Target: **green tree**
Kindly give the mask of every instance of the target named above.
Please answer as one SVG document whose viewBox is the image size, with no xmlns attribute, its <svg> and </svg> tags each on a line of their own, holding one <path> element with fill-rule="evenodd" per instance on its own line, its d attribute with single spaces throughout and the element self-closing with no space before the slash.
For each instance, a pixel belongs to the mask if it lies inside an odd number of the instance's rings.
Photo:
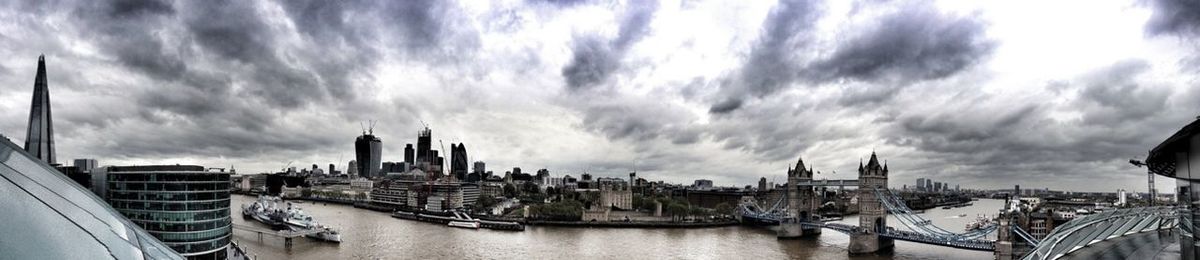
<svg viewBox="0 0 1200 260">
<path fill-rule="evenodd" d="M 666 210 L 672 217 L 672 221 L 677 221 L 681 220 L 685 218 L 689 211 L 689 207 L 685 204 L 676 203 L 672 203 L 666 206 Z"/>
<path fill-rule="evenodd" d="M 521 186 L 521 191 L 526 194 L 537 194 L 541 193 L 541 191 L 537 184 L 536 184 L 532 182 L 524 182 Z"/>
<path fill-rule="evenodd" d="M 473 208 L 474 208 L 476 212 L 488 212 L 488 210 L 496 205 L 499 201 L 493 197 L 481 194 L 477 199 Z"/>
<path fill-rule="evenodd" d="M 519 192 L 516 186 L 511 183 L 506 183 L 503 188 L 503 192 L 505 197 L 510 198 L 514 198 L 518 196 Z"/>
<path fill-rule="evenodd" d="M 723 202 L 714 206 L 715 213 L 721 215 L 734 215 L 734 207 L 733 207 L 728 203 Z"/>
</svg>

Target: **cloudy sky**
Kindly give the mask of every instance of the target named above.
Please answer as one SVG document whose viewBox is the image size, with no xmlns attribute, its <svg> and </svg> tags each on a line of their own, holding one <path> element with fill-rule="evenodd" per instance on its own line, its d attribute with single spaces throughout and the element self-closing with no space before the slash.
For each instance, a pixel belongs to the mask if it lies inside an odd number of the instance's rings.
<svg viewBox="0 0 1200 260">
<path fill-rule="evenodd" d="M 218 167 L 234 165 L 241 173 L 275 171 L 289 163 L 347 166 L 361 122 L 378 119 L 374 132 L 384 140 L 384 161 L 401 161 L 404 144 L 414 142 L 423 121 L 444 144 L 464 142 L 472 160 L 486 161 L 490 170 L 549 168 L 554 175 L 588 173 L 617 176 L 636 170 L 641 176 L 678 183 L 711 178 L 718 185 L 747 185 L 763 177 L 782 183 L 786 169 L 801 156 L 827 179 L 854 178 L 858 162 L 875 151 L 890 164 L 892 187 L 910 183 L 922 176 L 974 188 L 1029 187 L 1094 191 L 1145 190 L 1145 171 L 1125 163 L 1129 158 L 1143 158 L 1148 150 L 1200 114 L 1200 5 L 1179 0 L 1117 1 L 745 1 L 739 0 L 653 1 L 52 1 L 0 2 L 0 134 L 23 144 L 38 53 L 46 54 L 59 160 L 96 157 L 103 165 L 189 163 Z"/>
</svg>

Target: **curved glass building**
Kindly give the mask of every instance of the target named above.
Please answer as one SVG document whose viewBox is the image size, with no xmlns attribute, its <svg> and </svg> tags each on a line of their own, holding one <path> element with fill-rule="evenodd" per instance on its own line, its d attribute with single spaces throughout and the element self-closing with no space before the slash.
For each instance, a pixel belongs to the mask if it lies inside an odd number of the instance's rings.
<svg viewBox="0 0 1200 260">
<path fill-rule="evenodd" d="M 158 239 L 189 259 L 225 259 L 231 236 L 230 201 L 230 174 L 222 171 L 207 171 L 203 166 L 187 165 L 153 165 L 149 166 L 113 166 L 104 168 L 102 172 L 106 187 L 105 196 L 111 206 Z"/>
<path fill-rule="evenodd" d="M 0 197 L 0 243 L 0 259 L 183 259 L 182 256 L 128 220 L 98 197 L 53 168 L 45 162 L 38 159 L 0 135 Z"/>
</svg>

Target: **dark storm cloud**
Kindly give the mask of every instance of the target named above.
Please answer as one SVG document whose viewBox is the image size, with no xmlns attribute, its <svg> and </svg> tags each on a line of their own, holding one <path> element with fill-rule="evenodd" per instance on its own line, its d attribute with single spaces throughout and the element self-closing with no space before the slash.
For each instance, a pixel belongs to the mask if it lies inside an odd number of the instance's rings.
<svg viewBox="0 0 1200 260">
<path fill-rule="evenodd" d="M 1114 165 L 1121 166 L 1124 160 L 1143 156 L 1147 150 L 1190 119 L 1188 111 L 1196 111 L 1188 106 L 1195 103 L 1182 95 L 1177 99 L 1170 99 L 1171 89 L 1144 83 L 1142 74 L 1150 69 L 1145 61 L 1129 59 L 1081 76 L 1072 82 L 1053 82 L 1047 87 L 1055 91 L 1079 93 L 1073 101 L 1059 108 L 1039 104 L 1009 105 L 1001 97 L 978 94 L 973 97 L 963 97 L 944 104 L 942 110 L 932 113 L 913 111 L 899 115 L 895 123 L 882 132 L 889 144 L 915 148 L 918 153 L 926 153 L 952 162 L 976 174 L 1015 177 L 1025 176 L 1033 172 L 1053 173 L 1057 175 L 1082 177 L 1092 172 L 1068 169 L 1087 164 Z M 1079 119 L 1057 119 L 1051 116 L 1051 112 L 1063 110 L 1080 114 Z M 927 165 L 919 167 L 943 168 L 939 165 Z"/>
<path fill-rule="evenodd" d="M 710 108 L 709 112 L 715 114 L 729 113 L 741 108 L 748 96 L 761 97 L 777 92 L 795 81 L 800 66 L 794 54 L 807 46 L 811 39 L 811 30 L 820 14 L 815 0 L 781 0 L 771 11 L 762 25 L 762 31 L 750 52 L 746 62 L 739 71 L 735 80 L 723 81 L 721 100 Z"/>
<path fill-rule="evenodd" d="M 716 114 L 722 114 L 734 111 L 742 106 L 742 100 L 737 98 L 731 98 L 724 101 L 718 103 L 714 105 L 710 108 L 709 113 Z"/>
<path fill-rule="evenodd" d="M 307 150 L 327 148 L 332 142 L 343 142 L 334 134 L 301 133 L 307 128 L 286 119 L 316 113 L 339 119 L 320 122 L 338 124 L 343 120 L 357 120 L 361 116 L 345 116 L 383 111 L 382 106 L 359 104 L 360 90 L 373 79 L 373 70 L 384 56 L 382 48 L 400 48 L 406 60 L 435 64 L 478 47 L 477 41 L 455 3 L 440 1 L 402 1 L 394 2 L 348 1 L 213 2 L 129 1 L 103 1 L 18 3 L 23 15 L 70 15 L 77 20 L 41 31 L 54 30 L 52 41 L 41 43 L 70 54 L 63 43 L 70 41 L 93 44 L 104 60 L 128 72 L 125 82 L 89 82 L 65 71 L 55 73 L 55 85 L 88 86 L 79 91 L 107 94 L 116 89 L 125 101 L 114 104 L 100 103 L 107 111 L 62 110 L 79 112 L 63 118 L 108 134 L 103 142 L 74 145 L 117 157 L 137 157 L 141 155 L 252 155 L 255 151 L 284 149 Z M 157 129 L 152 132 L 134 131 L 142 135 L 111 135 L 131 129 Z M 268 137 L 250 140 L 266 131 L 274 132 Z M 282 8 L 282 17 L 275 17 L 277 5 Z M 184 147 L 196 147 L 202 151 L 190 152 Z M 21 18 L 39 25 L 37 19 Z M 54 53 L 48 46 L 40 50 Z M 87 57 L 63 57 L 78 60 Z M 320 113 L 309 110 L 318 106 Z"/>
<path fill-rule="evenodd" d="M 1153 10 L 1153 14 L 1147 22 L 1145 30 L 1147 34 L 1154 35 L 1174 34 L 1185 36 L 1200 36 L 1200 2 L 1189 0 L 1149 0 L 1148 2 Z"/>
<path fill-rule="evenodd" d="M 764 31 L 746 63 L 738 74 L 739 79 L 725 86 L 724 98 L 709 110 L 715 114 L 728 113 L 742 107 L 745 98 L 761 98 L 775 93 L 796 83 L 823 84 L 834 82 L 860 82 L 869 84 L 854 87 L 867 88 L 862 90 L 851 89 L 841 100 L 843 105 L 853 105 L 861 103 L 879 103 L 888 99 L 906 85 L 919 81 L 941 79 L 955 74 L 977 63 L 994 49 L 995 43 L 985 37 L 986 23 L 971 16 L 956 16 L 939 12 L 933 5 L 925 3 L 900 3 L 897 10 L 887 14 L 868 28 L 839 44 L 831 55 L 803 64 L 795 54 L 804 51 L 810 38 L 809 33 L 819 14 L 812 4 L 800 2 L 782 2 L 764 24 Z"/>
<path fill-rule="evenodd" d="M 588 88 L 606 81 L 620 66 L 621 61 L 632 44 L 637 42 L 647 33 L 649 24 L 658 8 L 657 1 L 630 1 L 620 23 L 617 37 L 607 42 L 594 35 L 577 36 L 572 47 L 572 59 L 562 70 L 562 75 L 566 80 L 567 85 L 570 90 L 579 90 Z"/>
<path fill-rule="evenodd" d="M 740 70 L 738 85 L 733 87 L 742 88 L 753 96 L 760 97 L 774 93 L 785 87 L 794 81 L 799 69 L 796 59 L 795 54 L 809 43 L 812 37 L 811 32 L 812 28 L 820 14 L 817 9 L 817 1 L 803 0 L 782 0 L 772 10 L 763 24 L 763 30 L 756 43 L 752 48 L 746 63 Z"/>
<path fill-rule="evenodd" d="M 986 23 L 971 16 L 954 16 L 941 13 L 928 3 L 903 6 L 899 11 L 881 18 L 874 27 L 844 43 L 828 58 L 817 62 L 804 70 L 804 78 L 816 82 L 828 82 L 836 80 L 848 80 L 872 82 L 883 82 L 903 85 L 910 82 L 943 78 L 954 74 L 976 63 L 994 49 L 995 43 L 985 38 Z"/>
</svg>

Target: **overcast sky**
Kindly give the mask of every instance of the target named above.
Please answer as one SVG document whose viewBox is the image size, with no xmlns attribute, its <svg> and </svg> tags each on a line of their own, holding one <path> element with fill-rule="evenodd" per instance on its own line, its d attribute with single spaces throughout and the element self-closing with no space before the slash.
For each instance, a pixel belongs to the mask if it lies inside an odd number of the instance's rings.
<svg viewBox="0 0 1200 260">
<path fill-rule="evenodd" d="M 276 171 L 292 161 L 293 166 L 336 163 L 340 170 L 354 157 L 352 140 L 363 131 L 359 122 L 378 120 L 374 130 L 384 143 L 383 161 L 402 161 L 404 143 L 413 143 L 423 121 L 444 144 L 465 142 L 471 161 L 481 160 L 498 173 L 519 165 L 525 172 L 547 167 L 553 175 L 588 173 L 618 177 L 635 170 L 646 179 L 685 183 L 707 178 L 722 186 L 754 184 L 761 176 L 780 183 L 799 156 L 829 179 L 855 178 L 858 163 L 874 151 L 889 164 L 891 186 L 898 187 L 924 176 L 970 188 L 1037 187 L 1083 191 L 1145 190 L 1145 170 L 1127 164 L 1200 115 L 1200 5 L 1179 0 L 1119 1 L 743 1 L 223 1 L 50 1 L 0 2 L 0 128 L 1 133 L 20 145 L 24 139 L 38 54 L 46 54 L 59 161 L 95 157 L 103 165 L 175 163 L 237 168 L 241 173 Z M 1163 190 L 1174 182 L 1160 177 Z"/>
</svg>

